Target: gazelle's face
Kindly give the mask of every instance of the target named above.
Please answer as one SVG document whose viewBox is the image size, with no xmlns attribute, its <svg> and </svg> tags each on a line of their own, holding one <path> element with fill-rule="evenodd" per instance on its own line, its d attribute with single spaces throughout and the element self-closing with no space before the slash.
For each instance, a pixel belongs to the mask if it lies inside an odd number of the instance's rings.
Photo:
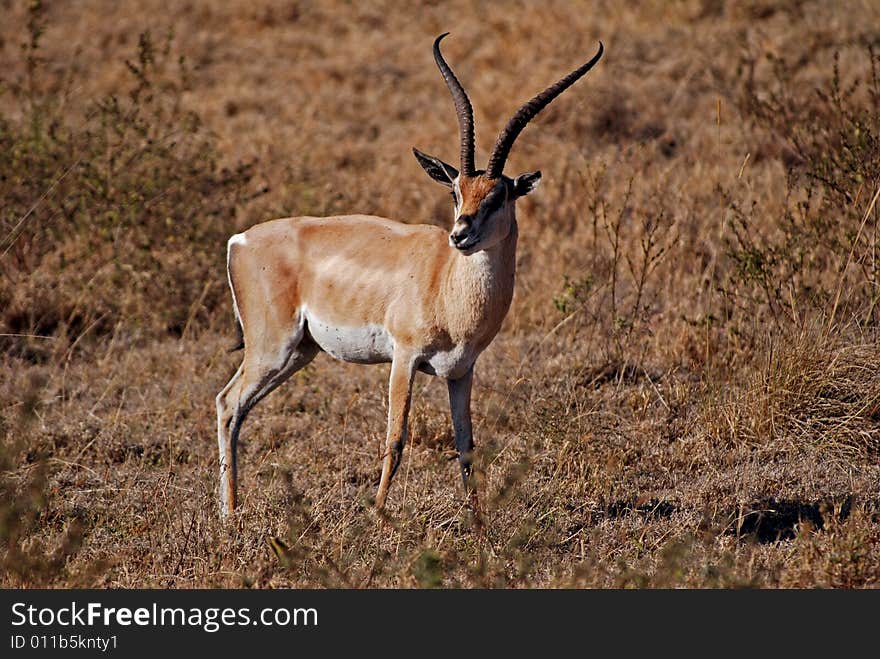
<svg viewBox="0 0 880 659">
<path fill-rule="evenodd" d="M 503 174 L 508 155 L 517 137 L 533 118 L 544 108 L 590 70 L 600 59 L 604 50 L 602 42 L 593 58 L 526 102 L 511 118 L 496 140 L 485 170 L 477 170 L 475 164 L 474 119 L 472 106 L 465 90 L 441 53 L 440 44 L 449 32 L 438 35 L 433 44 L 434 59 L 451 94 L 459 124 L 461 159 L 461 172 L 447 163 L 414 148 L 413 152 L 420 164 L 432 178 L 451 189 L 455 202 L 455 220 L 449 239 L 451 247 L 466 255 L 490 248 L 508 236 L 515 221 L 513 212 L 515 200 L 534 190 L 542 176 L 539 171 L 524 174 L 512 179 Z"/>
<path fill-rule="evenodd" d="M 509 235 L 515 219 L 514 207 L 516 199 L 534 190 L 541 177 L 541 172 L 531 172 L 512 179 L 503 175 L 497 178 L 489 178 L 480 171 L 474 176 L 460 175 L 455 168 L 436 158 L 414 150 L 415 155 L 422 166 L 433 179 L 450 188 L 454 202 L 454 221 L 449 237 L 449 245 L 467 256 L 495 246 Z"/>
<path fill-rule="evenodd" d="M 490 248 L 508 236 L 514 216 L 513 209 L 513 200 L 509 192 L 510 178 L 488 179 L 483 176 L 465 177 L 460 175 L 453 180 L 452 191 L 455 213 L 453 226 L 449 236 L 450 245 L 465 255 L 469 255 L 481 250 Z"/>
</svg>

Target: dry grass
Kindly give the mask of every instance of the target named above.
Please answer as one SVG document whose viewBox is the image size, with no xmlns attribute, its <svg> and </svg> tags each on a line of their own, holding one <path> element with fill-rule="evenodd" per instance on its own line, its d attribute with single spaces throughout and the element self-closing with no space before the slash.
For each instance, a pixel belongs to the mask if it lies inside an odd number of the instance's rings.
<svg viewBox="0 0 880 659">
<path fill-rule="evenodd" d="M 878 8 L 869 2 L 649 2 L 630 9 L 622 3 L 367 3 L 268 1 L 55 4 L 29 18 L 46 29 L 36 48 L 19 48 L 29 35 L 27 3 L 1 0 L 0 61 L 5 91 L 0 97 L 0 335 L 0 349 L 0 540 L 3 587 L 404 586 L 577 587 L 876 587 L 880 581 L 880 404 L 877 237 L 880 160 L 876 66 Z M 450 201 L 415 165 L 411 145 L 454 160 L 457 132 L 450 100 L 430 57 L 430 40 L 448 29 L 447 55 L 469 89 L 476 110 L 478 159 L 519 102 L 592 54 L 600 37 L 608 50 L 601 64 L 522 134 L 507 170 L 543 169 L 542 189 L 521 204 L 517 293 L 504 329 L 478 363 L 475 397 L 477 460 L 488 525 L 478 535 L 464 509 L 442 383 L 419 375 L 408 446 L 382 522 L 371 504 L 380 469 L 387 368 L 352 366 L 320 357 L 256 409 L 242 432 L 242 510 L 228 528 L 217 519 L 214 396 L 237 365 L 223 262 L 226 235 L 271 216 L 350 211 L 448 225 Z M 279 557 L 268 546 L 272 536 L 289 547 Z"/>
</svg>

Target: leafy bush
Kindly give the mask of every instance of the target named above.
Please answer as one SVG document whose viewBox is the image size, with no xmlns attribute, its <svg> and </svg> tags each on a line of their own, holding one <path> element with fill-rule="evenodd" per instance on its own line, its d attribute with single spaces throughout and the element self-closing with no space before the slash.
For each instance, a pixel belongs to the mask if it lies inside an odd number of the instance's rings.
<svg viewBox="0 0 880 659">
<path fill-rule="evenodd" d="M 754 59 L 746 65 L 740 99 L 743 110 L 779 143 L 787 169 L 788 187 L 776 233 L 765 232 L 767 209 L 728 199 L 732 234 L 727 247 L 734 266 L 720 286 L 730 302 L 750 314 L 756 312 L 770 315 L 777 324 L 791 320 L 800 322 L 816 316 L 831 326 L 847 319 L 874 328 L 877 323 L 877 303 L 880 298 L 880 264 L 876 255 L 880 186 L 880 60 L 869 46 L 863 76 L 844 86 L 839 67 L 839 57 L 836 53 L 830 78 L 804 102 L 804 94 L 798 89 L 797 64 L 770 57 L 773 85 L 757 85 Z"/>
<path fill-rule="evenodd" d="M 23 47 L 25 75 L 2 81 L 7 109 L 0 116 L 0 196 L 5 200 L 0 215 L 0 334 L 51 335 L 63 341 L 33 342 L 24 351 L 33 358 L 46 357 L 46 345 L 64 349 L 83 334 L 101 334 L 123 328 L 134 335 L 176 334 L 208 317 L 208 311 L 226 298 L 222 277 L 225 239 L 233 228 L 237 208 L 248 199 L 252 168 L 246 165 L 222 170 L 212 136 L 182 102 L 189 73 L 185 60 L 172 58 L 172 34 L 157 42 L 149 33 L 141 34 L 135 59 L 125 62 L 130 76 L 126 89 L 86 104 L 81 113 L 71 91 L 77 72 L 71 68 L 54 76 L 40 56 L 39 44 L 44 25 L 39 2 L 31 4 L 28 42 Z M 29 345 L 7 337 L 7 346 Z"/>
</svg>

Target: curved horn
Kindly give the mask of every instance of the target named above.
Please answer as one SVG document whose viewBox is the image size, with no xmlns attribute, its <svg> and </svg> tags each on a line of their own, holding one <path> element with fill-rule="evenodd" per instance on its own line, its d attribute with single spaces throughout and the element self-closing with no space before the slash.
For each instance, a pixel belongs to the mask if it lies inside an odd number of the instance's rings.
<svg viewBox="0 0 880 659">
<path fill-rule="evenodd" d="M 534 97 L 523 105 L 513 116 L 499 136 L 496 142 L 489 160 L 486 172 L 486 176 L 490 178 L 498 178 L 502 173 L 506 160 L 513 145 L 519 134 L 532 119 L 558 96 L 585 74 L 598 62 L 604 52 L 604 46 L 600 40 L 598 50 L 592 59 Z"/>
<path fill-rule="evenodd" d="M 436 37 L 433 46 L 434 59 L 444 79 L 453 99 L 460 129 L 461 169 L 461 173 L 467 176 L 475 175 L 474 152 L 474 132 L 473 109 L 466 92 L 441 54 L 439 46 L 441 40 L 449 34 L 448 32 Z"/>
</svg>

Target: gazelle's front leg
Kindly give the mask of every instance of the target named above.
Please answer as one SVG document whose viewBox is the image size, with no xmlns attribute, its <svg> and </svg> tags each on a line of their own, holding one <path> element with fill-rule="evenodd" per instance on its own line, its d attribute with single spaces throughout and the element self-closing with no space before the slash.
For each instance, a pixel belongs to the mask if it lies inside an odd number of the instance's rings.
<svg viewBox="0 0 880 659">
<path fill-rule="evenodd" d="M 469 497 L 475 513 L 478 514 L 478 507 L 475 486 L 471 479 L 474 444 L 473 439 L 470 406 L 474 368 L 473 364 L 466 374 L 457 380 L 447 380 L 450 405 L 456 449 L 458 451 L 461 473 L 466 493 Z"/>
<path fill-rule="evenodd" d="M 384 506 L 391 481 L 399 465 L 407 434 L 407 422 L 410 405 L 412 384 L 415 371 L 415 360 L 409 355 L 397 349 L 392 362 L 389 389 L 389 407 L 386 444 L 381 477 L 376 497 L 376 505 L 379 509 Z"/>
</svg>

